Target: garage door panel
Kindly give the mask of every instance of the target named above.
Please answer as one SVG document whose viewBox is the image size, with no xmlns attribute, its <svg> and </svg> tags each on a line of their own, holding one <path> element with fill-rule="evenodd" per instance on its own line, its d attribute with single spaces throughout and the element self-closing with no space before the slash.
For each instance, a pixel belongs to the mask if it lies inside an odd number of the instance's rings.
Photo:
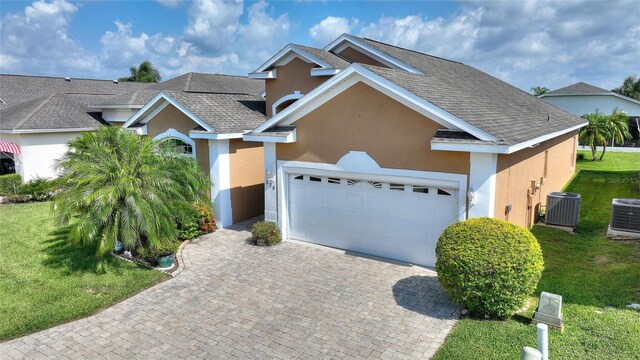
<svg viewBox="0 0 640 360">
<path fill-rule="evenodd" d="M 291 238 L 328 246 L 429 266 L 435 266 L 435 245 L 440 234 L 446 226 L 457 220 L 458 192 L 453 190 L 446 190 L 447 195 L 437 188 L 407 184 L 360 180 L 344 177 L 314 177 L 317 181 L 311 181 L 311 176 L 305 175 L 301 180 L 290 177 L 288 194 L 289 214 L 289 233 Z"/>
</svg>

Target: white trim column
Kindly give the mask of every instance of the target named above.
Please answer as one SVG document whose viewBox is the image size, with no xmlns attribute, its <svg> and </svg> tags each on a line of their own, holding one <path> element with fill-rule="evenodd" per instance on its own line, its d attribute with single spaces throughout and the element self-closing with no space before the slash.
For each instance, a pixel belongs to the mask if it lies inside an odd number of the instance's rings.
<svg viewBox="0 0 640 360">
<path fill-rule="evenodd" d="M 277 222 L 278 218 L 277 213 L 277 182 L 276 151 L 276 143 L 270 142 L 264 142 L 264 160 L 265 180 L 264 185 L 265 207 L 265 214 L 264 212 L 265 221 Z"/>
<path fill-rule="evenodd" d="M 489 153 L 484 153 L 470 152 L 470 167 L 469 190 L 468 192 L 469 200 L 468 218 L 487 217 L 494 217 L 496 189 L 497 154 Z"/>
<path fill-rule="evenodd" d="M 229 140 L 213 140 L 208 140 L 209 153 L 211 188 L 211 197 L 214 204 L 216 219 L 218 226 L 223 228 L 233 225 L 231 200 L 230 195 L 230 169 L 229 146 Z"/>
</svg>

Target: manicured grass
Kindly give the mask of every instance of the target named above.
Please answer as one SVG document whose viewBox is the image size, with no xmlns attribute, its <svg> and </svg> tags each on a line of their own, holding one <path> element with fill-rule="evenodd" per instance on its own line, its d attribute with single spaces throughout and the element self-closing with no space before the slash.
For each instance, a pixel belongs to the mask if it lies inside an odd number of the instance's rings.
<svg viewBox="0 0 640 360">
<path fill-rule="evenodd" d="M 591 151 L 578 151 L 578 153 L 584 154 L 584 159 L 577 159 L 577 168 L 584 170 L 607 171 L 640 171 L 640 153 L 638 152 L 633 153 L 611 152 L 607 150 L 602 161 L 597 160 L 592 162 L 591 157 Z M 600 156 L 600 152 L 598 152 L 598 157 Z"/>
<path fill-rule="evenodd" d="M 578 173 L 568 185 L 565 190 L 582 194 L 580 225 L 576 236 L 558 230 L 535 225 L 532 231 L 542 246 L 545 262 L 545 270 L 529 308 L 523 313 L 504 321 L 485 321 L 465 318 L 458 322 L 434 359 L 517 359 L 522 346 L 536 347 L 536 329 L 530 322 L 540 291 L 562 294 L 563 298 L 564 333 L 554 330 L 550 331 L 550 358 L 561 359 L 640 359 L 640 312 L 626 309 L 625 304 L 640 303 L 640 243 L 613 241 L 606 238 L 606 229 L 610 218 L 611 199 L 615 197 L 640 197 L 634 177 L 640 170 L 640 153 L 607 153 L 603 162 L 582 161 L 578 163 Z"/>
<path fill-rule="evenodd" d="M 93 314 L 98 310 L 128 297 L 144 289 L 168 278 L 168 276 L 158 271 L 143 268 L 110 256 L 100 259 L 95 256 L 95 249 L 88 247 L 78 247 L 68 242 L 53 225 L 50 209 L 50 203 L 33 203 L 29 204 L 0 206 L 0 340 L 10 339 Z"/>
</svg>

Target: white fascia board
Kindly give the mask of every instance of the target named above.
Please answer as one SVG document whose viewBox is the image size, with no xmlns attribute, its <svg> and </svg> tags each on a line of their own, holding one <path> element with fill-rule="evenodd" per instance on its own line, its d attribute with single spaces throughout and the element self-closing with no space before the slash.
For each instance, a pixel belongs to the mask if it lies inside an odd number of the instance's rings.
<svg viewBox="0 0 640 360">
<path fill-rule="evenodd" d="M 143 107 L 143 105 L 132 105 L 124 104 L 120 105 L 114 104 L 116 105 L 93 105 L 89 106 L 90 108 L 105 109 L 139 109 Z"/>
<path fill-rule="evenodd" d="M 276 69 L 273 69 L 268 71 L 262 72 L 256 72 L 250 73 L 249 72 L 248 77 L 252 79 L 273 79 L 277 78 L 277 73 Z"/>
<path fill-rule="evenodd" d="M 467 152 L 487 153 L 510 154 L 526 148 L 534 147 L 543 142 L 579 129 L 587 125 L 589 123 L 583 123 L 578 125 L 562 130 L 535 138 L 534 139 L 510 146 L 506 145 L 490 144 L 485 145 L 481 144 L 461 144 L 438 142 L 431 142 L 431 150 Z"/>
<path fill-rule="evenodd" d="M 189 133 L 189 137 L 195 139 L 211 139 L 216 140 L 233 139 L 237 139 L 242 138 L 244 133 L 226 133 L 222 134 L 210 133 L 192 131 L 190 132 Z"/>
<path fill-rule="evenodd" d="M 287 125 L 293 124 L 296 120 L 312 111 L 347 88 L 360 81 L 391 97 L 397 101 L 448 128 L 462 130 L 477 137 L 482 140 L 497 141 L 495 137 L 475 127 L 470 124 L 399 86 L 370 71 L 358 64 L 353 64 L 325 82 L 254 130 L 254 132 L 261 132 L 280 123 Z M 330 90 L 335 88 L 339 91 L 334 94 L 329 94 Z"/>
<path fill-rule="evenodd" d="M 13 134 L 27 134 L 48 133 L 55 133 L 76 132 L 95 131 L 99 129 L 95 128 L 62 128 L 60 129 L 36 129 L 14 130 L 0 130 L 0 133 Z"/>
<path fill-rule="evenodd" d="M 425 73 L 407 64 L 384 53 L 361 42 L 357 39 L 348 34 L 343 34 L 325 47 L 324 50 L 328 51 L 332 51 L 340 47 L 344 47 L 343 43 L 347 42 L 350 46 L 382 63 L 396 69 L 401 69 L 414 74 L 423 74 Z"/>
<path fill-rule="evenodd" d="M 141 121 L 148 121 L 152 118 L 147 119 L 147 115 L 151 114 L 156 110 L 156 106 L 160 106 L 164 107 L 168 105 L 163 102 L 167 102 L 174 106 L 188 117 L 208 131 L 215 131 L 212 127 L 203 121 L 189 110 L 177 101 L 163 91 L 159 93 L 142 108 L 135 113 L 129 120 L 122 125 L 123 129 Z"/>
<path fill-rule="evenodd" d="M 296 143 L 296 132 L 295 128 L 292 132 L 285 136 L 272 136 L 260 135 L 246 134 L 242 137 L 244 141 L 260 142 L 267 143 Z"/>
<path fill-rule="evenodd" d="M 293 44 L 289 44 L 282 49 L 250 74 L 261 73 L 265 72 L 266 69 L 270 68 L 279 64 L 283 59 L 287 62 L 294 58 L 294 57 L 298 57 L 309 63 L 314 63 L 324 68 L 330 68 L 331 66 L 327 63 L 303 50 L 297 46 Z M 295 56 L 291 57 L 290 56 L 292 52 L 296 54 Z"/>
<path fill-rule="evenodd" d="M 341 71 L 340 69 L 330 68 L 321 68 L 317 69 L 315 68 L 310 70 L 310 75 L 313 76 L 332 76 L 337 74 Z"/>
<path fill-rule="evenodd" d="M 146 124 L 169 105 L 169 101 L 164 101 L 154 109 L 147 115 L 138 122 L 145 124 Z"/>
<path fill-rule="evenodd" d="M 613 96 L 636 104 L 640 104 L 640 101 L 625 96 L 614 92 L 607 92 L 605 93 L 591 93 L 561 94 L 544 94 L 539 96 L 539 98 L 552 97 L 570 97 L 591 96 Z"/>
</svg>

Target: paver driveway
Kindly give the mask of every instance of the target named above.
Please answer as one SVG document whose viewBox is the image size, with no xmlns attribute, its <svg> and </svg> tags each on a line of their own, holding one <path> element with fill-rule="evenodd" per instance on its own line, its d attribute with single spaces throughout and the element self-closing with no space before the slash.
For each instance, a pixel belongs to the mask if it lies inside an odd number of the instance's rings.
<svg viewBox="0 0 640 360">
<path fill-rule="evenodd" d="M 179 276 L 156 286 L 91 317 L 0 344 L 1 359 L 54 357 L 65 358 L 205 358 L 209 359 L 248 358 L 383 358 L 428 358 L 438 349 L 457 318 L 458 310 L 447 298 L 437 282 L 434 271 L 353 256 L 334 250 L 312 247 L 288 242 L 271 248 L 262 248 L 245 243 L 250 236 L 247 222 L 232 229 L 221 230 L 187 246 L 183 252 L 185 268 Z"/>
</svg>

